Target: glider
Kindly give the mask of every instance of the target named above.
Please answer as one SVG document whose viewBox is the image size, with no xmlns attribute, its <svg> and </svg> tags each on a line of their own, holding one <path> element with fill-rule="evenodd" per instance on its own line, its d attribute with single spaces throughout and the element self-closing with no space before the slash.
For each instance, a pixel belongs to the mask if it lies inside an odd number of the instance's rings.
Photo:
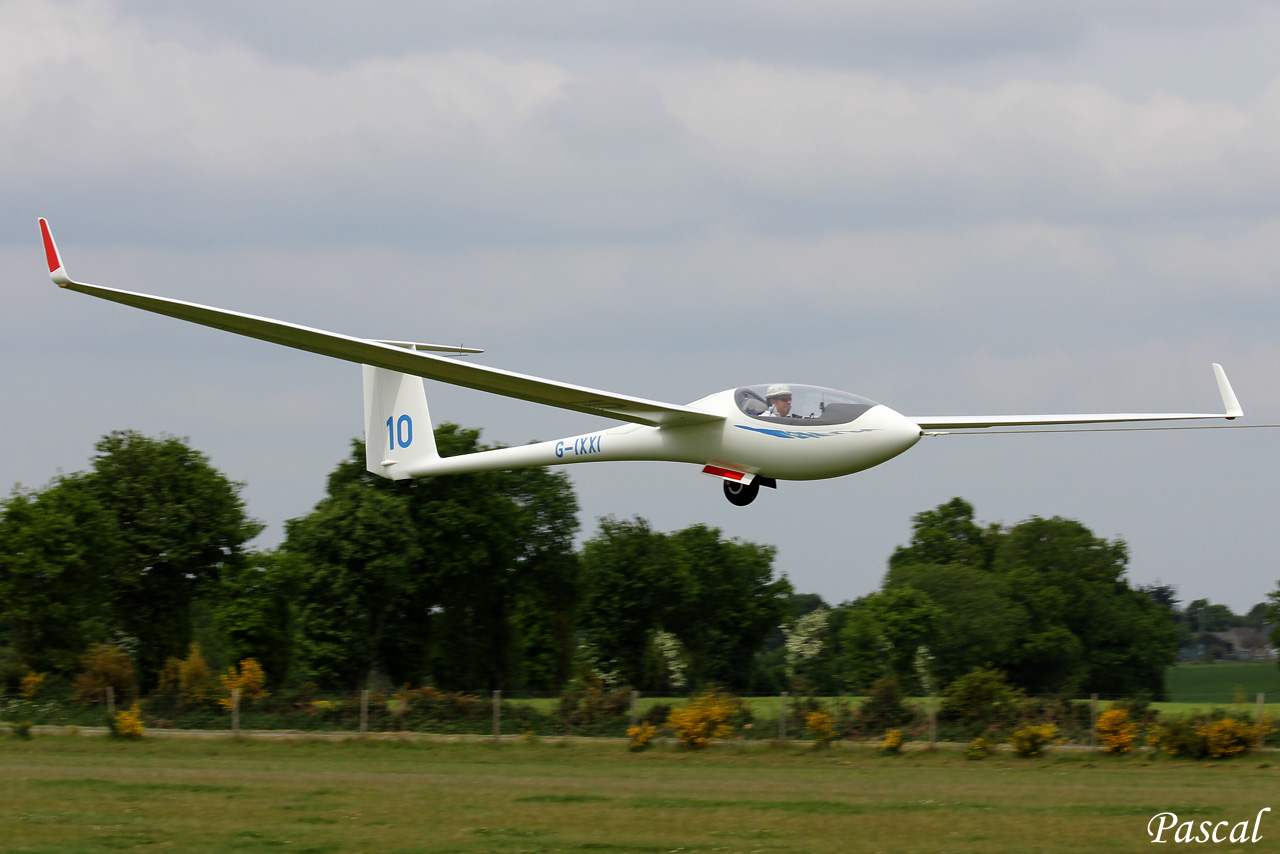
<svg viewBox="0 0 1280 854">
<path fill-rule="evenodd" d="M 761 487 L 776 488 L 778 480 L 813 480 L 847 475 L 876 466 L 910 449 L 921 437 L 957 429 L 1232 418 L 1244 415 L 1221 365 L 1212 365 L 1225 411 L 1221 413 L 1128 413 L 986 416 L 909 416 L 857 395 L 816 386 L 786 383 L 750 385 L 721 391 L 685 405 L 666 403 L 535 377 L 460 361 L 439 354 L 482 353 L 472 348 L 359 338 L 203 305 L 78 282 L 69 277 L 45 218 L 39 220 L 51 279 L 60 287 L 163 315 L 363 365 L 366 462 L 369 472 L 394 480 L 438 475 L 604 461 L 647 460 L 689 463 L 721 481 L 727 499 L 737 506 L 752 503 Z M 618 426 L 552 441 L 446 457 L 437 454 L 422 378 L 622 421 Z"/>
</svg>

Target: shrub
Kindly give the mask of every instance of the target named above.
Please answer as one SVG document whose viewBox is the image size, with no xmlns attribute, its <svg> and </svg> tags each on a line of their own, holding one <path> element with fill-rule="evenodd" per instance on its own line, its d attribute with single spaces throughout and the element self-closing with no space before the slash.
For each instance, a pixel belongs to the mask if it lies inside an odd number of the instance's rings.
<svg viewBox="0 0 1280 854">
<path fill-rule="evenodd" d="M 1023 757 L 1034 757 L 1040 755 L 1045 748 L 1053 743 L 1058 734 L 1057 724 L 1047 723 L 1045 724 L 1028 724 L 1014 731 L 1010 736 L 1010 742 L 1016 754 Z"/>
<path fill-rule="evenodd" d="M 25 699 L 33 699 L 44 683 L 46 678 L 46 674 L 32 671 L 21 677 L 19 688 L 19 693 Z"/>
<path fill-rule="evenodd" d="M 696 750 L 707 747 L 712 739 L 726 739 L 732 737 L 734 731 L 732 721 L 740 714 L 741 700 L 734 696 L 713 689 L 693 698 L 685 707 L 673 709 L 668 717 L 668 724 L 685 745 Z"/>
<path fill-rule="evenodd" d="M 944 693 L 941 711 L 943 716 L 956 720 L 979 723 L 985 726 L 997 725 L 1009 722 L 1016 716 L 1022 699 L 1021 693 L 1008 683 L 1004 672 L 994 668 L 975 668 L 950 684 Z"/>
<path fill-rule="evenodd" d="M 829 747 L 831 741 L 835 739 L 836 733 L 832 716 L 824 710 L 819 709 L 809 712 L 805 717 L 805 726 L 812 740 L 815 748 L 824 748 Z"/>
<path fill-rule="evenodd" d="M 1137 737 L 1138 725 L 1129 719 L 1129 712 L 1123 708 L 1113 706 L 1098 716 L 1096 727 L 1097 737 L 1108 753 L 1121 754 L 1130 751 Z"/>
<path fill-rule="evenodd" d="M 608 692 L 603 681 L 596 676 L 586 680 L 576 679 L 561 693 L 557 715 L 571 727 L 588 726 L 604 719 L 617 717 L 627 714 L 630 706 L 630 692 L 627 688 Z"/>
<path fill-rule="evenodd" d="M 241 661 L 238 669 L 234 666 L 230 667 L 225 674 L 219 677 L 223 696 L 218 698 L 218 702 L 225 710 L 231 710 L 234 706 L 232 691 L 239 688 L 241 701 L 253 701 L 262 699 L 270 695 L 265 691 L 266 675 L 261 665 L 255 658 L 248 658 Z"/>
<path fill-rule="evenodd" d="M 889 677 L 878 679 L 873 685 L 867 699 L 858 710 L 858 722 L 864 730 L 872 732 L 899 726 L 912 720 L 912 711 L 905 705 L 901 688 L 897 680 Z"/>
<path fill-rule="evenodd" d="M 141 710 L 138 704 L 134 703 L 128 710 L 118 712 L 112 721 L 111 732 L 114 737 L 132 739 L 142 738 L 144 733 L 144 727 Z"/>
<path fill-rule="evenodd" d="M 30 740 L 32 736 L 31 733 L 33 722 L 29 720 L 11 721 L 7 724 L 13 737 L 22 740 Z"/>
<path fill-rule="evenodd" d="M 904 742 L 903 733 L 897 729 L 890 729 L 885 735 L 882 744 L 882 752 L 888 755 L 897 755 L 901 752 Z"/>
<path fill-rule="evenodd" d="M 990 756 L 993 751 L 989 742 L 984 738 L 980 736 L 971 741 L 964 751 L 965 757 L 970 760 L 981 760 Z"/>
<path fill-rule="evenodd" d="M 80 672 L 74 680 L 73 688 L 80 703 L 102 703 L 106 701 L 106 688 L 111 687 L 119 698 L 133 695 L 136 683 L 135 668 L 129 657 L 119 646 L 94 643 L 80 658 Z"/>
<path fill-rule="evenodd" d="M 634 752 L 641 752 L 650 748 L 652 740 L 657 732 L 657 727 L 644 720 L 640 725 L 628 728 L 627 733 L 629 741 L 629 751 Z"/>
<path fill-rule="evenodd" d="M 1149 731 L 1147 737 L 1147 744 L 1172 757 L 1203 758 L 1206 754 L 1206 746 L 1198 731 L 1195 720 L 1183 716 L 1182 718 L 1166 718 L 1156 723 Z"/>
<path fill-rule="evenodd" d="M 667 721 L 673 706 L 671 703 L 656 703 L 649 707 L 648 711 L 645 715 L 646 721 L 650 722 L 659 727 L 663 726 Z"/>
<path fill-rule="evenodd" d="M 1223 758 L 1242 754 L 1248 751 L 1257 741 L 1258 728 L 1248 723 L 1232 718 L 1225 718 L 1197 727 L 1197 733 L 1204 742 L 1204 751 L 1213 758 Z"/>
<path fill-rule="evenodd" d="M 192 643 L 189 649 L 188 657 L 180 662 L 178 666 L 179 688 L 181 699 L 186 703 L 197 705 L 205 703 L 215 696 L 213 674 L 203 656 L 199 643 Z"/>
</svg>

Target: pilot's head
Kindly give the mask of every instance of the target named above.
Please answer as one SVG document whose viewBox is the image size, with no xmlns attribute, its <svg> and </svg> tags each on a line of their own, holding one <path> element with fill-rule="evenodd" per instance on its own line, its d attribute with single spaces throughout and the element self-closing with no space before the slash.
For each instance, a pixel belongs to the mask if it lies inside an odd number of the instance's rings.
<svg viewBox="0 0 1280 854">
<path fill-rule="evenodd" d="M 778 415 L 785 416 L 791 414 L 792 392 L 789 386 L 785 384 L 772 384 L 767 389 L 765 398 Z"/>
</svg>

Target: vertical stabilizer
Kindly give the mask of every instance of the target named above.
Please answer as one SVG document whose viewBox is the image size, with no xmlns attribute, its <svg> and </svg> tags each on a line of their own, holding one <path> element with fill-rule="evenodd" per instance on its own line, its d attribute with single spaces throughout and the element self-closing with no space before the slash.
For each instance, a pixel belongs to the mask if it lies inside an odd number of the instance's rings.
<svg viewBox="0 0 1280 854">
<path fill-rule="evenodd" d="M 422 378 L 363 364 L 366 455 L 367 468 L 372 473 L 391 479 L 403 479 L 408 466 L 438 457 Z"/>
</svg>

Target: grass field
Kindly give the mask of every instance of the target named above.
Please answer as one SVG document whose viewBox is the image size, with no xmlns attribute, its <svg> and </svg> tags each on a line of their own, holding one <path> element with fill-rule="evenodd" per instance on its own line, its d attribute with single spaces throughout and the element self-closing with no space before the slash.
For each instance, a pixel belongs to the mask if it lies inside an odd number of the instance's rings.
<svg viewBox="0 0 1280 854">
<path fill-rule="evenodd" d="M 953 750 L 888 757 L 859 746 L 816 752 L 805 748 L 718 746 L 700 754 L 667 747 L 631 755 L 619 741 L 586 744 L 363 741 L 347 742 L 163 739 L 123 742 L 81 735 L 0 740 L 0 850 L 56 853 L 142 849 L 153 851 L 438 852 L 822 852 L 941 852 L 1138 851 L 1150 844 L 1146 824 L 1158 811 L 1174 811 L 1182 820 L 1251 821 L 1264 805 L 1280 809 L 1280 759 L 1269 753 L 1210 763 L 1060 752 L 1034 760 L 998 757 L 972 763 Z M 1280 817 L 1272 813 L 1260 822 L 1264 844 L 1246 848 L 1271 850 L 1280 837 Z"/>
<path fill-rule="evenodd" d="M 1265 693 L 1269 702 L 1280 702 L 1280 669 L 1275 661 L 1228 661 L 1209 664 L 1182 664 L 1169 668 L 1166 675 L 1166 684 L 1170 701 L 1182 703 L 1234 703 L 1243 695 L 1246 703 L 1253 703 L 1258 693 Z"/>
</svg>

